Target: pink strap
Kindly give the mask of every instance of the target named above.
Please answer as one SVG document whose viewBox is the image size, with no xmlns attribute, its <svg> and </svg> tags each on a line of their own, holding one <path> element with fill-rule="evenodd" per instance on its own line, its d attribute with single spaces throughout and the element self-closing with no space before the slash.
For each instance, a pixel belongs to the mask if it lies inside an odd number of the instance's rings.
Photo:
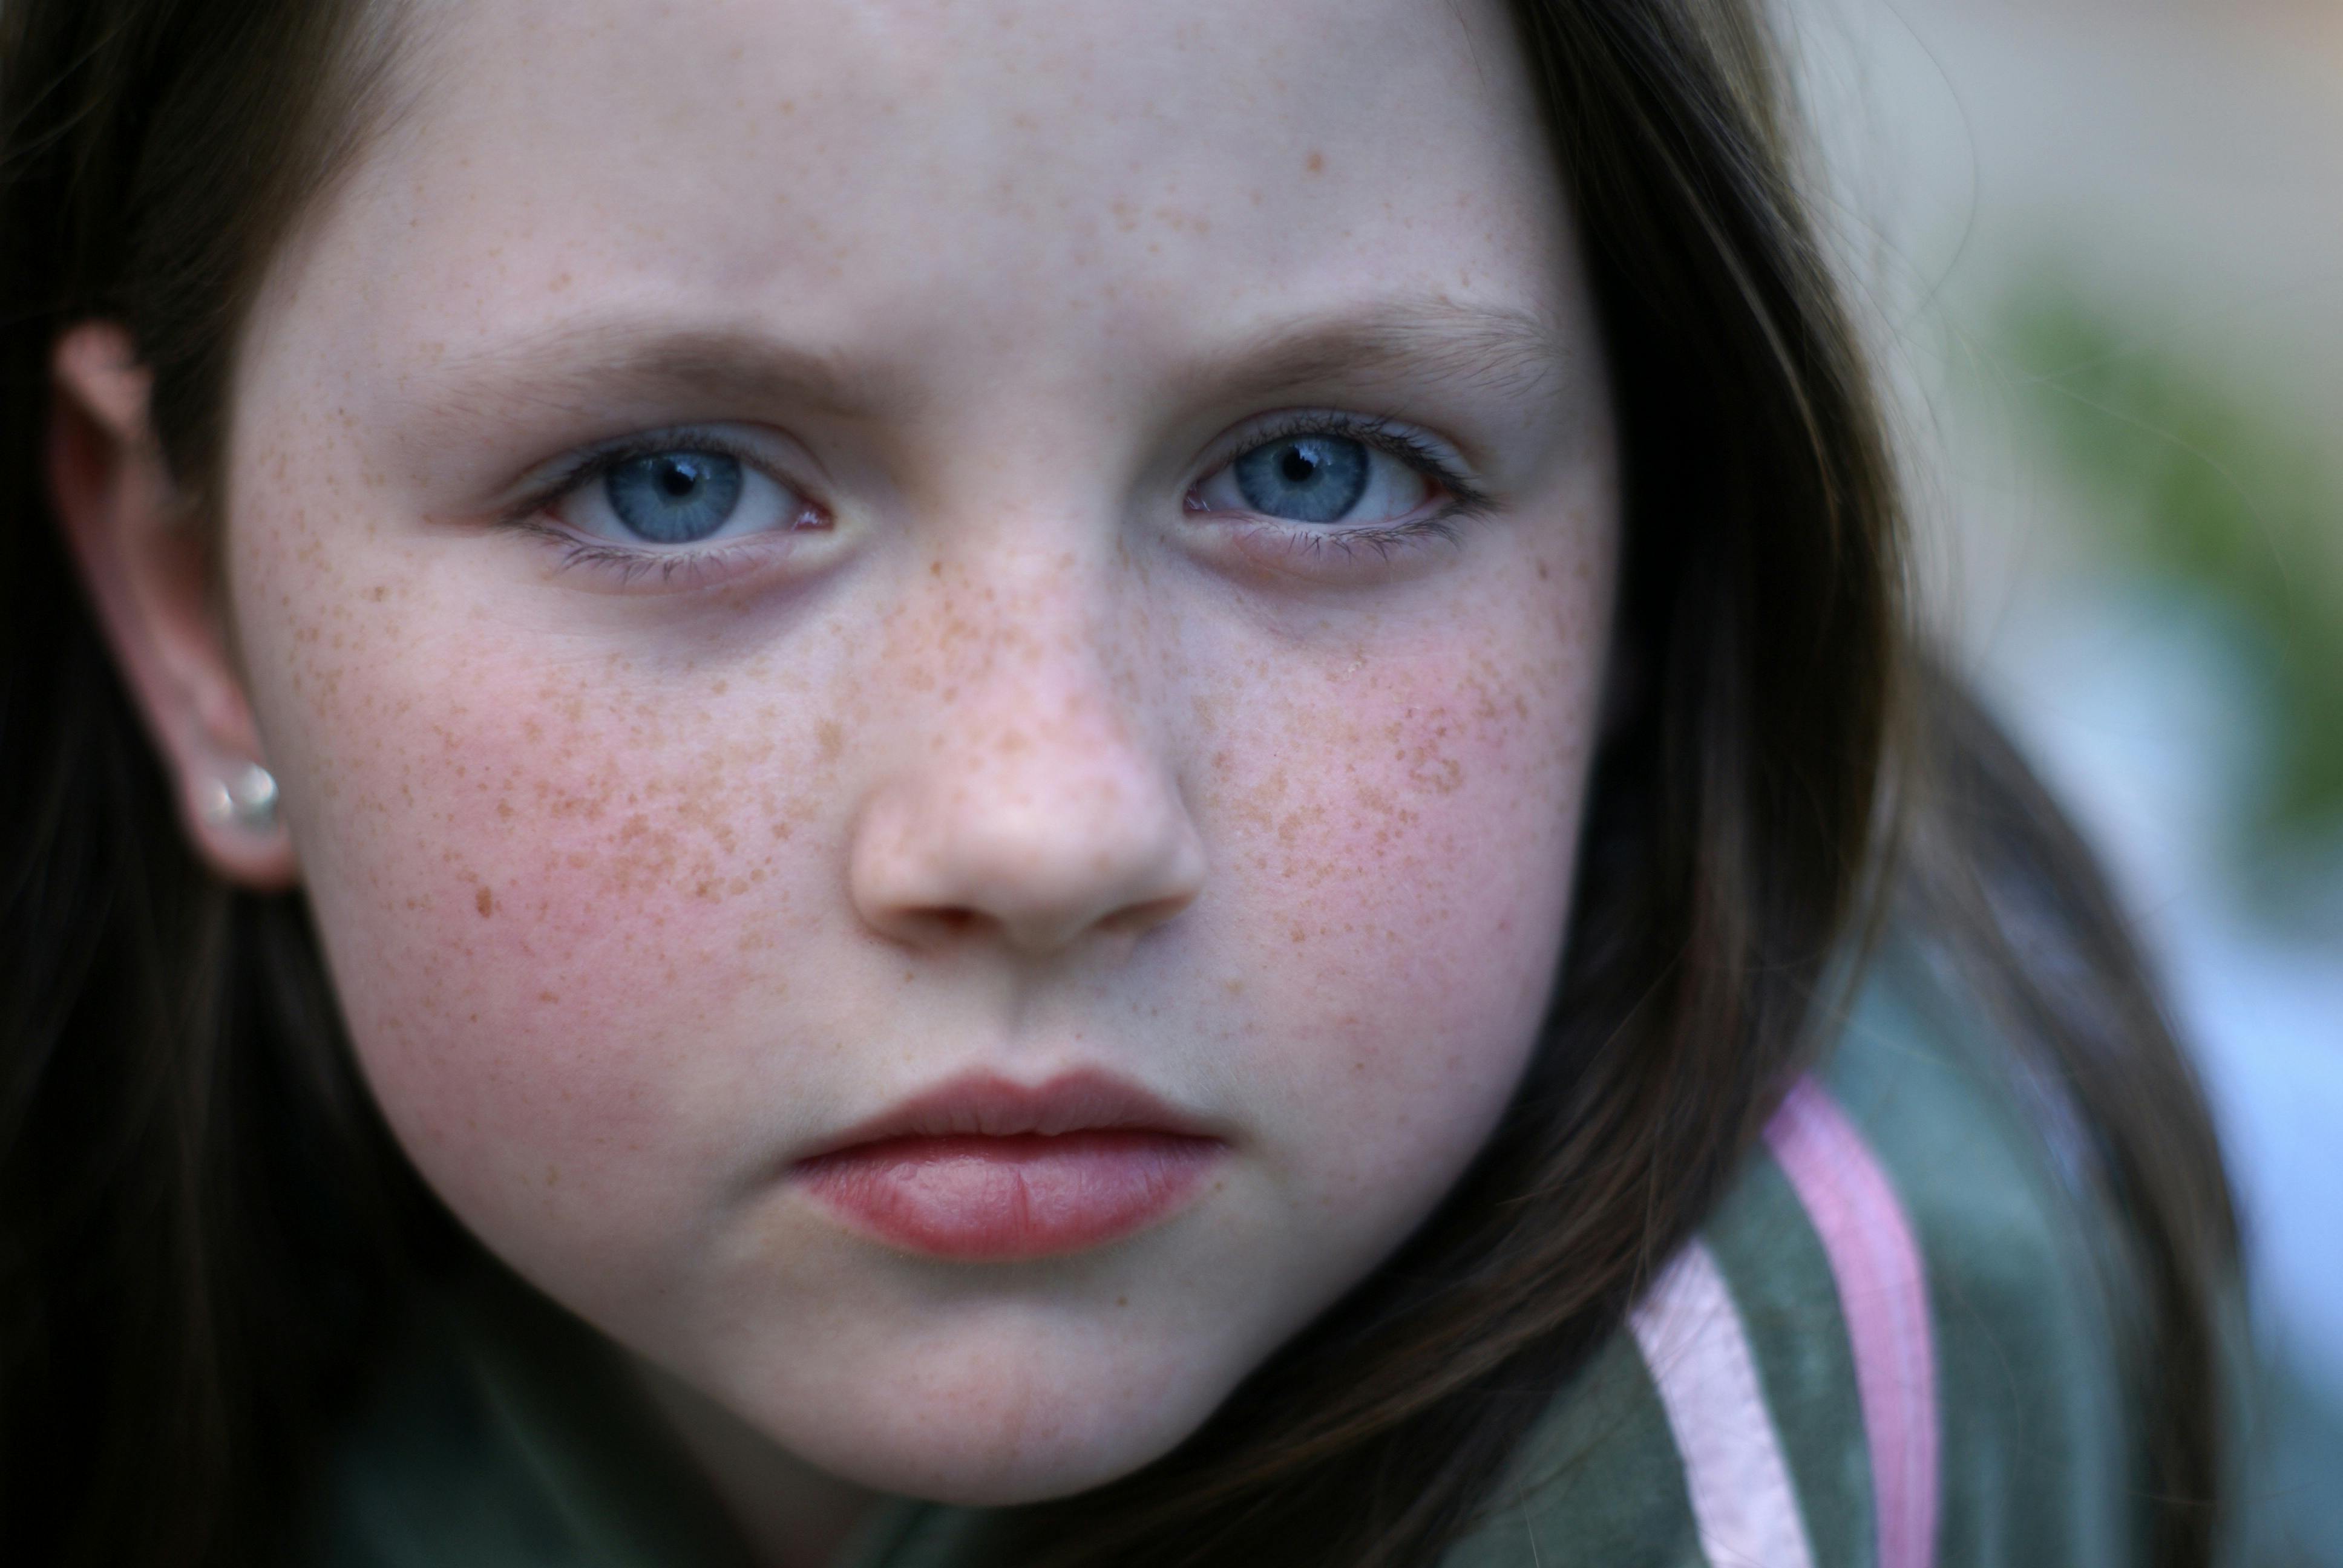
<svg viewBox="0 0 2343 1568">
<path fill-rule="evenodd" d="M 1663 1404 L 1679 1455 L 1704 1560 L 1714 1568 L 1813 1568 L 1813 1557 L 1781 1442 L 1764 1399 L 1754 1353 L 1722 1274 L 1706 1247 L 1695 1242 L 1684 1248 L 1659 1274 L 1630 1316 L 1632 1329 Z"/>
<path fill-rule="evenodd" d="M 1845 1114 L 1810 1077 L 1794 1086 L 1765 1133 L 1825 1247 L 1849 1335 L 1874 1483 L 1880 1568 L 1933 1568 L 1939 1497 L 1936 1389 L 1925 1263 L 1916 1236 L 1886 1174 Z"/>
</svg>

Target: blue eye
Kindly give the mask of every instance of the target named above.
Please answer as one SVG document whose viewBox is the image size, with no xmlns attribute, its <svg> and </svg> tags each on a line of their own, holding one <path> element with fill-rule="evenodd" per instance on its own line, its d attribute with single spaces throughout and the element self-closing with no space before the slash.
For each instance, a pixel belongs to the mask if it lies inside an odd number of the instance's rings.
<svg viewBox="0 0 2343 1568">
<path fill-rule="evenodd" d="M 572 536 L 654 558 L 680 559 L 699 548 L 744 543 L 759 536 L 827 531 L 830 519 L 821 508 L 775 471 L 789 457 L 763 460 L 756 453 L 775 438 L 745 427 L 650 431 L 613 450 L 576 459 L 569 477 L 553 481 L 549 495 L 529 503 L 530 510 L 548 514 Z"/>
<path fill-rule="evenodd" d="M 609 509 L 628 531 L 648 541 L 666 545 L 695 544 L 717 533 L 733 518 L 744 488 L 743 467 L 738 459 L 717 452 L 674 451 L 632 458 L 612 467 L 604 477 L 603 487 Z"/>
<path fill-rule="evenodd" d="M 1232 467 L 1237 487 L 1248 508 L 1264 515 L 1302 522 L 1330 523 L 1346 518 L 1365 493 L 1370 477 L 1370 450 L 1355 440 L 1330 434 L 1292 437 L 1257 447 L 1239 457 Z"/>
<path fill-rule="evenodd" d="M 1448 479 L 1445 464 L 1421 437 L 1352 416 L 1332 414 L 1297 416 L 1285 428 L 1250 447 L 1201 481 L 1190 496 L 1189 506 L 1207 512 L 1241 513 L 1301 525 L 1371 528 L 1400 524 L 1419 513 L 1441 490 L 1463 488 Z"/>
</svg>

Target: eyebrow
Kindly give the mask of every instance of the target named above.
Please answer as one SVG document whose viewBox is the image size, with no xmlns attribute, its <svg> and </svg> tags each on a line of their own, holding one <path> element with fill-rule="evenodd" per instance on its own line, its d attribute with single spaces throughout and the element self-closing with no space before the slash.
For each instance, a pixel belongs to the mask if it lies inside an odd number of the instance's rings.
<svg viewBox="0 0 2343 1568">
<path fill-rule="evenodd" d="M 627 321 L 563 326 L 445 362 L 456 390 L 435 400 L 459 412 L 492 412 L 486 405 L 517 400 L 542 408 L 588 415 L 607 407 L 615 394 L 650 401 L 709 402 L 722 407 L 802 407 L 847 418 L 864 418 L 901 401 L 900 387 L 849 368 L 842 357 L 803 348 L 754 331 L 674 327 Z"/>
<path fill-rule="evenodd" d="M 1234 352 L 1213 355 L 1182 377 L 1204 390 L 1237 386 L 1261 393 L 1334 382 L 1352 383 L 1430 379 L 1526 399 L 1548 391 L 1575 357 L 1570 334 L 1533 314 L 1505 307 L 1431 297 L 1388 302 L 1363 311 L 1334 313 L 1272 328 Z"/>
<path fill-rule="evenodd" d="M 622 321 L 561 326 L 444 362 L 431 378 L 434 407 L 461 417 L 488 417 L 516 403 L 584 416 L 607 408 L 615 396 L 656 402 L 706 403 L 729 407 L 790 407 L 855 420 L 903 412 L 924 400 L 908 380 L 853 367 L 846 356 L 807 348 L 752 329 L 675 328 L 653 322 Z M 1168 379 L 1200 401 L 1235 391 L 1256 397 L 1323 385 L 1370 386 L 1429 379 L 1523 400 L 1548 392 L 1574 357 L 1571 335 L 1529 312 L 1427 297 L 1400 299 L 1285 322 L 1173 367 Z"/>
</svg>

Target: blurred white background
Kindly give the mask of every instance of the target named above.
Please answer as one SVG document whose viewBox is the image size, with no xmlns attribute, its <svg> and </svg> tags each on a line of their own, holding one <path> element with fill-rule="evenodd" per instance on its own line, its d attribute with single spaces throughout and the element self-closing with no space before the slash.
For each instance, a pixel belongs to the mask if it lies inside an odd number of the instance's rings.
<svg viewBox="0 0 2343 1568">
<path fill-rule="evenodd" d="M 2265 1379 L 2252 1486 L 2256 1563 L 2343 1564 L 2343 0 L 1781 0 L 1821 134 L 1832 223 L 1898 395 L 1931 605 L 1961 658 L 2085 825 L 2157 958 L 2212 1095 L 2252 1235 L 2251 1285 Z"/>
</svg>

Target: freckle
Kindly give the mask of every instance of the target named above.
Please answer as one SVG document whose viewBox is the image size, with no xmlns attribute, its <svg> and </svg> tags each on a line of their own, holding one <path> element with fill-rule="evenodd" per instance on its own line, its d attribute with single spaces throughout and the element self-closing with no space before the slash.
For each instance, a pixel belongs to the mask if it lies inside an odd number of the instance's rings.
<svg viewBox="0 0 2343 1568">
<path fill-rule="evenodd" d="M 548 1163 L 546 1171 L 545 1182 L 548 1189 L 558 1185 L 559 1173 L 557 1166 Z"/>
<path fill-rule="evenodd" d="M 1305 166 L 1308 172 L 1313 175 L 1322 173 L 1325 160 L 1322 152 L 1314 150 L 1307 157 Z"/>
<path fill-rule="evenodd" d="M 478 914 L 485 919 L 491 916 L 494 910 L 494 899 L 490 889 L 483 885 L 478 890 L 475 902 Z"/>
<path fill-rule="evenodd" d="M 1232 979 L 1224 981 L 1224 990 L 1232 997 L 1242 995 L 1244 990 L 1244 981 L 1241 979 Z"/>
<path fill-rule="evenodd" d="M 842 753 L 843 744 L 842 728 L 836 722 L 826 720 L 818 727 L 817 739 L 822 759 L 827 762 L 835 762 Z"/>
</svg>

